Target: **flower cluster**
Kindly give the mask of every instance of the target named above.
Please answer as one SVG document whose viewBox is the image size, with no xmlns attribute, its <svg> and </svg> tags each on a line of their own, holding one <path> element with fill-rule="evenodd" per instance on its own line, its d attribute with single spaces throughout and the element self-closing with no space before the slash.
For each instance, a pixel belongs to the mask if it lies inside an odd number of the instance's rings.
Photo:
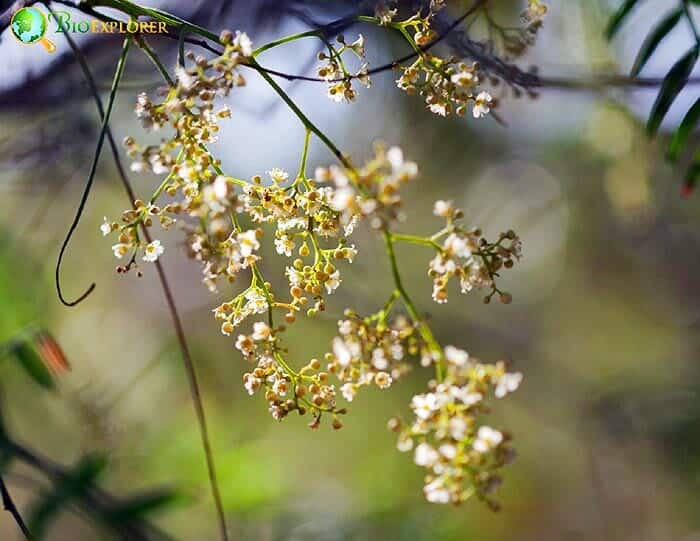
<svg viewBox="0 0 700 541">
<path fill-rule="evenodd" d="M 375 157 L 361 168 L 354 168 L 334 166 L 316 169 L 316 179 L 320 182 L 332 183 L 334 187 L 330 201 L 331 206 L 341 213 L 340 217 L 345 226 L 352 226 L 361 218 L 369 218 L 371 227 L 375 229 L 381 229 L 400 217 L 401 198 L 399 191 L 402 185 L 415 178 L 418 173 L 417 165 L 411 161 L 406 161 L 401 148 L 393 147 L 387 150 L 380 143 L 375 148 Z"/>
<path fill-rule="evenodd" d="M 386 389 L 409 370 L 408 357 L 420 357 L 425 366 L 432 363 L 431 351 L 422 339 L 414 324 L 402 315 L 388 324 L 385 310 L 367 318 L 360 317 L 352 309 L 347 309 L 344 314 L 346 319 L 338 321 L 339 335 L 332 341 L 332 352 L 327 353 L 328 371 L 334 374 L 343 383 L 340 390 L 346 400 L 353 401 L 360 387 L 373 384 L 382 389 Z"/>
<path fill-rule="evenodd" d="M 445 303 L 448 299 L 448 285 L 451 278 L 458 278 L 462 293 L 467 293 L 475 289 L 490 289 L 484 300 L 487 304 L 494 294 L 498 294 L 502 303 L 509 304 L 513 296 L 498 289 L 496 282 L 500 270 L 512 268 L 514 264 L 522 255 L 522 243 L 513 230 L 501 234 L 495 242 L 490 242 L 483 236 L 480 229 L 465 229 L 456 222 L 462 215 L 462 211 L 455 208 L 451 202 L 439 200 L 434 207 L 434 214 L 446 219 L 447 223 L 446 227 L 433 237 L 433 242 L 445 237 L 436 256 L 430 261 L 428 273 L 433 279 L 433 300 L 439 303 Z"/>
<path fill-rule="evenodd" d="M 161 209 L 155 205 L 147 204 L 140 200 L 135 200 L 134 208 L 124 212 L 122 216 L 122 225 L 109 221 L 105 216 L 103 224 L 99 227 L 104 237 L 118 231 L 117 243 L 112 246 L 114 256 L 118 259 L 122 259 L 131 254 L 127 264 L 117 267 L 118 273 L 126 272 L 133 268 L 138 269 L 137 256 L 142 251 L 142 260 L 146 262 L 156 262 L 164 252 L 164 248 L 159 240 L 148 242 L 142 239 L 137 224 L 142 224 L 149 228 L 152 224 L 153 216 L 159 216 L 160 224 L 167 229 L 175 221 L 165 215 L 161 214 Z"/>
<path fill-rule="evenodd" d="M 400 451 L 414 451 L 414 463 L 427 469 L 424 490 L 427 500 L 434 503 L 461 503 L 474 494 L 496 510 L 497 506 L 491 495 L 501 482 L 498 470 L 514 458 L 509 435 L 480 422 L 480 416 L 488 412 L 487 402 L 490 396 L 501 398 L 517 389 L 522 379 L 521 373 L 507 373 L 503 363 L 485 365 L 462 350 L 449 346 L 443 351 L 447 366 L 445 378 L 440 382 L 432 381 L 427 393 L 415 395 L 410 403 L 415 419 L 403 429 L 397 420 L 392 420 L 389 427 L 400 433 L 397 446 Z"/>
<path fill-rule="evenodd" d="M 297 373 L 289 367 L 282 355 L 285 351 L 280 344 L 280 335 L 284 327 L 274 329 L 261 321 L 254 323 L 252 335 L 239 334 L 235 345 L 245 358 L 256 363 L 255 370 L 243 374 L 244 389 L 252 396 L 262 390 L 271 415 L 276 420 L 281 420 L 295 410 L 300 416 L 310 412 L 313 418 L 309 425 L 313 430 L 320 426 L 321 417 L 324 413 L 332 415 L 332 427 L 337 430 L 343 426 L 338 416 L 345 413 L 344 409 L 336 407 L 336 395 L 335 386 L 328 384 L 328 373 L 319 371 L 322 364 L 317 359 L 313 359 Z"/>
<path fill-rule="evenodd" d="M 357 92 L 352 85 L 353 78 L 358 80 L 369 89 L 371 82 L 367 70 L 367 64 L 365 60 L 365 37 L 360 33 L 358 37 L 354 42 L 347 44 L 343 35 L 339 35 L 336 39 L 338 46 L 326 41 L 328 53 L 320 52 L 318 58 L 321 63 L 317 70 L 318 76 L 328 81 L 327 97 L 336 102 L 353 102 L 357 96 Z M 352 52 L 361 62 L 359 69 L 353 73 L 349 71 L 343 58 L 345 52 Z"/>
<path fill-rule="evenodd" d="M 162 101 L 154 104 L 145 92 L 138 96 L 136 114 L 146 130 L 159 130 L 167 126 L 173 130 L 173 135 L 164 139 L 157 145 L 140 146 L 132 137 L 125 138 L 124 144 L 130 157 L 134 159 L 131 167 L 133 171 L 168 175 L 154 195 L 149 204 L 135 202 L 135 210 L 126 211 L 122 217 L 123 224 L 117 227 L 107 221 L 102 227 L 103 233 L 119 232 L 119 242 L 114 248 L 115 255 L 120 258 L 130 251 L 149 248 L 138 239 L 138 226 L 149 227 L 154 216 L 158 216 L 161 225 L 167 228 L 175 222 L 174 216 L 186 212 L 192 216 L 201 216 L 204 203 L 224 199 L 228 193 L 227 182 L 216 174 L 217 163 L 204 146 L 217 140 L 218 120 L 232 116 L 229 108 L 214 109 L 215 97 L 227 95 L 233 87 L 246 84 L 236 67 L 253 53 L 251 43 L 246 34 L 224 31 L 220 38 L 225 47 L 222 55 L 213 59 L 207 59 L 188 53 L 188 58 L 194 65 L 189 68 L 177 67 L 177 83 L 167 90 Z M 180 192 L 182 200 L 160 207 L 155 206 L 154 201 L 164 192 L 173 197 Z M 153 262 L 162 252 L 158 245 L 145 251 L 144 260 Z M 214 231 L 219 236 L 225 236 L 220 228 Z M 223 211 L 222 204 L 215 209 Z"/>
<path fill-rule="evenodd" d="M 470 65 L 450 58 L 444 59 L 423 51 L 412 65 L 401 67 L 402 73 L 397 81 L 397 86 L 411 95 L 419 94 L 424 98 L 428 109 L 432 112 L 441 116 L 448 116 L 454 113 L 460 116 L 465 115 L 471 102 L 472 108 L 472 114 L 474 118 L 480 118 L 489 113 L 494 104 L 493 97 L 487 92 L 477 90 L 480 80 L 478 66 L 474 63 Z"/>
<path fill-rule="evenodd" d="M 425 493 L 431 502 L 460 502 L 467 498 L 470 490 L 494 506 L 488 495 L 500 479 L 496 471 L 512 457 L 508 435 L 477 422 L 477 416 L 487 412 L 484 402 L 490 394 L 499 399 L 518 387 L 522 375 L 507 373 L 503 364 L 485 365 L 453 347 L 442 348 L 401 284 L 392 243 L 403 240 L 430 247 L 438 252 L 428 265 L 436 302 L 446 302 L 448 284 L 453 277 L 459 280 L 463 293 L 476 288 L 490 289 L 487 301 L 496 293 L 505 304 L 511 297 L 495 285 L 500 269 L 512 267 L 521 254 L 520 241 L 512 231 L 501 234 L 495 243 L 487 241 L 478 229 L 466 229 L 459 224 L 462 212 L 446 201 L 437 201 L 433 212 L 446 221 L 444 228 L 429 238 L 391 233 L 392 226 L 403 218 L 401 188 L 418 175 L 418 167 L 397 147 L 375 146 L 373 158 L 358 168 L 314 128 L 307 129 L 299 172 L 293 178 L 278 166 L 246 180 L 226 175 L 206 147 L 217 139 L 220 120 L 232 116 L 227 108 L 215 109 L 215 100 L 246 82 L 236 68 L 254 54 L 246 34 L 223 32 L 224 54 L 211 60 L 188 53 L 189 67 L 178 67 L 176 81 L 156 103 L 141 93 L 135 111 L 146 129 L 170 131 L 157 145 L 141 146 L 128 136 L 124 143 L 133 162 L 132 169 L 165 176 L 148 201 L 135 201 L 134 208 L 123 213 L 120 223 L 105 220 L 100 229 L 104 235 L 116 233 L 115 257 L 131 257 L 120 273 L 137 266 L 136 259 L 155 262 L 165 251 L 160 241 L 143 241 L 141 229 L 151 227 L 156 219 L 164 230 L 176 224 L 183 233 L 187 254 L 201 265 L 203 282 L 214 294 L 222 284 L 246 282 L 212 310 L 224 336 L 235 336 L 235 348 L 254 366 L 242 376 L 246 393 L 263 395 L 273 418 L 280 421 L 293 412 L 311 415 L 310 428 L 318 428 L 322 417 L 330 417 L 333 429 L 341 428 L 345 409 L 337 406 L 337 394 L 352 402 L 361 386 L 390 387 L 409 370 L 412 361 L 435 369 L 437 380 L 411 402 L 416 420 L 400 432 L 400 450 L 415 448 L 415 462 L 429 470 Z M 395 285 L 388 302 L 376 313 L 364 318 L 347 309 L 323 364 L 314 358 L 297 370 L 282 342 L 282 334 L 304 310 L 309 318 L 325 310 L 328 297 L 340 286 L 342 265 L 353 262 L 358 252 L 350 237 L 361 220 L 382 233 Z M 400 29 L 416 48 L 419 57 L 412 66 L 404 67 L 398 85 L 406 91 L 423 95 L 432 111 L 442 115 L 464 114 L 470 104 L 475 117 L 485 116 L 493 105 L 490 95 L 479 91 L 478 66 L 439 58 L 419 49 L 436 37 L 429 22 L 445 1 L 431 0 L 426 16 L 417 15 L 400 23 L 393 22 L 396 10 L 386 5 L 376 12 L 381 24 Z M 364 60 L 363 35 L 348 45 L 342 36 L 320 58 L 319 75 L 329 82 L 328 95 L 336 101 L 352 101 L 356 95 L 350 81 L 355 77 L 368 84 L 365 65 L 352 75 L 343 62 L 347 51 Z M 331 146 L 343 164 L 317 168 L 312 179 L 305 172 L 312 131 Z M 262 274 L 262 257 L 274 250 L 282 260 L 287 286 L 280 296 Z M 388 319 L 395 302 L 402 302 L 407 315 Z M 284 325 L 274 323 L 280 309 L 284 314 Z M 336 376 L 339 388 L 328 381 Z M 533 15 L 538 2 L 530 2 Z"/>
<path fill-rule="evenodd" d="M 473 118 L 480 118 L 486 115 L 495 104 L 490 94 L 479 90 L 480 78 L 479 70 L 476 63 L 468 64 L 452 57 L 442 58 L 423 49 L 439 36 L 432 27 L 432 20 L 436 13 L 444 7 L 444 1 L 432 0 L 425 16 L 419 13 L 400 23 L 394 23 L 417 53 L 417 59 L 410 65 L 399 66 L 401 73 L 395 84 L 410 95 L 419 95 L 423 97 L 429 110 L 441 116 L 448 116 L 454 113 L 460 116 L 465 115 L 471 103 Z M 387 19 L 389 11 L 376 14 L 380 21 Z"/>
<path fill-rule="evenodd" d="M 520 57 L 531 47 L 535 44 L 538 33 L 542 28 L 544 23 L 544 19 L 548 12 L 548 6 L 539 0 L 528 0 L 528 8 L 521 13 L 521 18 L 524 24 L 522 27 L 509 28 L 497 27 L 498 32 L 502 39 L 504 51 L 511 57 Z"/>
</svg>

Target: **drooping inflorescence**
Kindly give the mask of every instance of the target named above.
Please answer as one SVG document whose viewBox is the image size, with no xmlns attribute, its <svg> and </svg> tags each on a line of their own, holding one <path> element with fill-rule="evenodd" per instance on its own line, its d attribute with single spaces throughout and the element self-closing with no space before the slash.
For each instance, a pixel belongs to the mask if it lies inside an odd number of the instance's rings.
<svg viewBox="0 0 700 541">
<path fill-rule="evenodd" d="M 114 255 L 129 262 L 118 269 L 123 273 L 138 265 L 137 261 L 154 262 L 165 253 L 161 239 L 145 242 L 138 229 L 159 223 L 164 230 L 179 228 L 187 254 L 201 266 L 203 284 L 218 297 L 221 284 L 234 284 L 235 294 L 220 298 L 213 306 L 213 318 L 250 366 L 243 376 L 243 386 L 248 395 L 262 395 L 273 418 L 280 421 L 293 413 L 311 416 L 310 428 L 318 428 L 323 418 L 330 418 L 333 428 L 341 428 L 346 409 L 341 402 L 352 402 L 364 386 L 389 389 L 415 366 L 435 370 L 427 391 L 413 397 L 410 406 L 415 419 L 405 425 L 394 419 L 390 426 L 399 433 L 399 450 L 413 450 L 415 463 L 428 470 L 425 488 L 427 500 L 437 503 L 460 503 L 474 494 L 496 508 L 492 492 L 500 481 L 499 469 L 514 457 L 508 433 L 485 423 L 490 398 L 501 398 L 518 387 L 523 375 L 507 372 L 504 363 L 484 364 L 457 347 L 440 345 L 402 283 L 393 245 L 405 242 L 434 251 L 426 266 L 436 303 L 447 302 L 449 284 L 457 281 L 463 294 L 478 289 L 486 290 L 486 303 L 496 294 L 504 304 L 512 298 L 497 285 L 498 276 L 521 258 L 521 241 L 513 231 L 504 232 L 494 241 L 487 240 L 481 230 L 463 225 L 463 212 L 448 201 L 437 200 L 432 211 L 445 223 L 433 236 L 400 235 L 392 230 L 406 215 L 400 189 L 419 176 L 418 165 L 406 158 L 400 148 L 375 144 L 372 158 L 358 166 L 348 158 L 307 175 L 309 140 L 318 129 L 307 127 L 299 170 L 294 176 L 276 166 L 247 180 L 227 175 L 206 146 L 217 140 L 221 120 L 232 117 L 229 108 L 216 106 L 217 98 L 246 83 L 238 69 L 255 55 L 249 37 L 242 33 L 223 32 L 220 41 L 226 47 L 221 57 L 207 58 L 187 54 L 188 67 L 177 67 L 175 82 L 156 99 L 141 93 L 135 110 L 145 129 L 167 133 L 158 145 L 141 146 L 130 136 L 124 140 L 134 171 L 150 172 L 165 177 L 147 201 L 140 200 L 117 221 L 106 220 L 100 229 L 104 235 L 117 234 Z M 311 317 L 328 309 L 329 297 L 342 285 L 344 268 L 360 255 L 351 238 L 356 228 L 365 225 L 384 240 L 394 282 L 387 301 L 374 313 L 364 317 L 347 308 L 324 358 L 298 362 L 283 339 L 299 316 Z M 376 23 L 399 31 L 417 49 L 414 63 L 400 68 L 399 88 L 423 96 L 430 110 L 441 115 L 464 114 L 470 105 L 474 118 L 484 116 L 495 103 L 480 87 L 479 66 L 456 59 L 444 59 L 421 49 L 437 36 L 430 23 L 445 2 L 431 1 L 428 11 L 396 23 L 397 10 L 387 3 L 377 8 Z M 319 75 L 329 81 L 328 95 L 336 101 L 352 101 L 356 95 L 351 81 L 366 74 L 366 66 L 351 74 L 343 59 L 348 52 L 364 60 L 364 37 L 349 44 L 339 35 L 336 46 L 325 39 Z M 275 253 L 264 270 L 277 269 L 288 285 L 277 291 L 263 275 L 261 261 L 266 253 Z M 540 2 L 531 1 L 526 15 L 534 20 L 544 14 Z"/>
</svg>

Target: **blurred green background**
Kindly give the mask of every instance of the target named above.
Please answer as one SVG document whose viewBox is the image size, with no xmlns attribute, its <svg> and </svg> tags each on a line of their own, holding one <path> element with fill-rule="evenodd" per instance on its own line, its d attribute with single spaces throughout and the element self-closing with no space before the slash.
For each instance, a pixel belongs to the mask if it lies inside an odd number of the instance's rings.
<svg viewBox="0 0 700 541">
<path fill-rule="evenodd" d="M 493 235 L 512 226 L 524 240 L 524 259 L 503 281 L 514 297 L 513 305 L 483 305 L 478 295 L 462 296 L 454 291 L 447 306 L 432 304 L 426 268 L 431 254 L 419 247 L 401 247 L 398 256 L 408 286 L 443 344 L 455 344 L 486 360 L 507 359 L 526 376 L 521 390 L 499 406 L 494 415 L 513 432 L 519 459 L 506 470 L 500 497 L 504 509 L 495 515 L 475 501 L 458 508 L 435 506 L 423 501 L 421 470 L 395 448 L 395 436 L 384 428 L 389 416 L 407 413 L 411 395 L 422 390 L 430 375 L 419 368 L 388 392 L 366 391 L 352 404 L 343 431 L 309 431 L 303 419 L 271 420 L 261 396 L 247 397 L 240 379 L 248 367 L 210 314 L 219 299 L 200 285 L 199 270 L 178 248 L 176 232 L 166 237 L 163 262 L 172 281 L 202 383 L 227 515 L 235 538 L 267 540 L 550 540 L 569 539 L 690 540 L 700 535 L 697 493 L 700 488 L 700 378 L 697 331 L 700 320 L 700 207 L 696 198 L 680 199 L 680 173 L 663 162 L 664 136 L 651 143 L 643 135 L 644 114 L 654 92 L 562 92 L 544 89 L 537 100 L 504 98 L 500 115 L 506 123 L 437 118 L 392 86 L 393 74 L 385 73 L 351 105 L 326 104 L 322 85 L 290 85 L 292 95 L 343 149 L 365 158 L 377 137 L 401 145 L 423 174 L 406 192 L 404 232 L 428 234 L 440 226 L 430 212 L 434 199 L 451 199 L 464 208 L 467 220 Z M 59 340 L 73 367 L 52 394 L 37 387 L 14 362 L 0 363 L 3 412 L 14 435 L 61 462 L 70 463 L 86 451 L 101 451 L 110 458 L 104 485 L 116 494 L 155 486 L 176 487 L 185 500 L 157 518 L 160 525 L 179 539 L 216 540 L 216 527 L 197 427 L 181 360 L 153 268 L 142 278 L 116 275 L 110 245 L 98 232 L 104 215 L 115 217 L 128 204 L 105 151 L 88 209 L 63 268 L 66 287 L 72 296 L 94 279 L 98 290 L 75 310 L 59 306 L 53 287 L 54 261 L 86 176 L 97 124 L 91 101 L 69 99 L 46 107 L 2 108 L 0 128 L 3 160 L 0 184 L 0 342 L 31 324 L 45 325 Z M 655 16 L 652 6 L 614 47 L 604 43 L 600 32 L 614 2 L 556 1 L 538 44 L 523 64 L 536 63 L 544 73 L 581 77 L 624 69 Z M 249 86 L 229 100 L 235 115 L 215 149 L 229 175 L 246 176 L 280 166 L 295 172 L 303 130 L 252 73 Z M 327 351 L 343 308 L 351 305 L 361 313 L 377 310 L 391 287 L 381 245 L 370 231 L 361 228 L 354 237 L 360 251 L 322 317 L 297 322 L 287 337 L 298 365 Z M 131 112 L 138 89 L 156 80 L 134 50 L 113 124 L 116 135 L 144 137 Z M 49 535 L 49 540 L 101 539 L 100 534 L 66 512 Z M 297 58 L 313 55 L 315 44 L 303 43 L 265 57 L 269 64 L 297 72 L 305 68 Z M 7 480 L 21 507 L 37 492 L 26 471 L 19 468 Z M 283 287 L 282 259 L 267 249 L 262 269 L 278 288 Z M 368 32 L 377 58 L 390 58 L 397 50 L 377 32 Z M 252 34 L 256 44 L 298 29 L 292 23 Z M 309 170 L 332 159 L 314 140 Z M 15 539 L 14 523 L 0 514 L 0 539 Z M 138 193 L 148 194 L 158 179 L 134 176 Z M 514 16 L 520 2 L 503 2 L 502 16 Z M 22 45 L 3 41 L 11 56 Z"/>
</svg>

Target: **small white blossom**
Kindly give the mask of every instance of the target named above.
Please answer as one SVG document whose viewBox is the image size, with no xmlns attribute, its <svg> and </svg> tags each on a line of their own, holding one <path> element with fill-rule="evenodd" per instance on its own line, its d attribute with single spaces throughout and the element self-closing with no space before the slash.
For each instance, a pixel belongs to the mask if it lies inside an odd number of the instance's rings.
<svg viewBox="0 0 700 541">
<path fill-rule="evenodd" d="M 268 174 L 272 180 L 278 183 L 282 183 L 287 180 L 289 176 L 287 172 L 280 168 L 274 168 L 270 170 L 269 169 Z"/>
<path fill-rule="evenodd" d="M 340 278 L 340 274 L 338 270 L 336 270 L 327 279 L 324 284 L 326 288 L 328 294 L 330 294 L 336 289 L 337 289 L 342 281 Z"/>
<path fill-rule="evenodd" d="M 428 444 L 424 442 L 418 445 L 415 449 L 414 454 L 414 461 L 417 465 L 421 466 L 430 467 L 434 465 L 439 459 L 439 453 Z"/>
<path fill-rule="evenodd" d="M 285 234 L 274 240 L 275 248 L 278 254 L 286 256 L 290 258 L 295 247 L 295 243 L 293 241 L 289 236 Z"/>
<path fill-rule="evenodd" d="M 129 244 L 119 243 L 112 246 L 112 249 L 115 256 L 116 257 L 120 259 L 122 258 L 128 253 L 129 249 Z"/>
<path fill-rule="evenodd" d="M 486 453 L 498 446 L 503 440 L 503 434 L 500 432 L 488 426 L 481 426 L 477 433 L 477 437 L 473 444 L 474 450 L 479 453 Z"/>
<path fill-rule="evenodd" d="M 478 119 L 483 117 L 490 112 L 490 105 L 492 102 L 492 96 L 487 92 L 483 91 L 478 94 L 475 100 L 473 108 L 473 117 Z"/>
<path fill-rule="evenodd" d="M 154 240 L 145 247 L 144 251 L 143 260 L 147 262 L 153 262 L 157 261 L 160 256 L 164 253 L 164 248 L 159 240 Z"/>
<path fill-rule="evenodd" d="M 517 372 L 515 373 L 505 373 L 498 379 L 494 394 L 498 398 L 502 398 L 508 394 L 508 393 L 516 391 L 522 381 L 523 377 L 522 373 Z"/>
<path fill-rule="evenodd" d="M 110 222 L 108 221 L 107 217 L 104 217 L 104 222 L 100 225 L 100 230 L 103 236 L 105 236 L 109 235 L 112 231 L 112 226 Z"/>
<path fill-rule="evenodd" d="M 262 322 L 255 322 L 253 326 L 253 332 L 252 336 L 253 340 L 257 341 L 261 341 L 266 340 L 270 337 L 271 333 L 271 329 L 266 323 Z"/>
</svg>

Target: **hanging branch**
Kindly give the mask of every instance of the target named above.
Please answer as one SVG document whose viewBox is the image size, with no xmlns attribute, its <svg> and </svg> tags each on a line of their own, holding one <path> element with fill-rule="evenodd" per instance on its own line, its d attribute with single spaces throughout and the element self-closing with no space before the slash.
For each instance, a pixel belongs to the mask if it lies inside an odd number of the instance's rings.
<svg viewBox="0 0 700 541">
<path fill-rule="evenodd" d="M 28 541 L 33 541 L 33 538 L 20 513 L 15 504 L 3 479 L 0 475 L 0 495 L 2 499 L 4 509 L 11 514 L 20 529 Z"/>
<path fill-rule="evenodd" d="M 525 73 L 492 53 L 484 50 L 477 50 L 478 43 L 473 41 L 469 51 L 488 66 L 501 66 L 498 75 L 510 84 L 514 84 L 526 89 L 554 89 L 576 91 L 598 90 L 610 87 L 615 88 L 658 88 L 664 83 L 664 77 L 644 77 L 620 75 L 598 75 L 583 78 Z M 248 68 L 290 81 L 321 83 L 340 82 L 356 78 L 356 76 L 327 80 L 319 77 L 290 73 L 263 66 L 258 63 L 243 64 Z M 181 40 L 181 31 L 168 28 L 168 32 L 158 36 L 200 47 L 214 54 L 220 55 L 222 51 L 205 40 L 188 36 Z M 93 6 L 80 2 L 76 3 L 70 0 L 52 0 L 52 3 L 68 6 L 90 16 L 105 22 L 116 22 L 116 20 L 95 10 Z M 336 31 L 358 21 L 357 17 L 345 17 L 317 27 L 310 31 L 320 36 L 332 35 Z M 461 21 L 473 13 L 475 9 L 490 1 L 482 0 L 444 29 L 434 41 L 418 49 L 422 51 L 428 50 L 456 29 Z M 10 7 L 0 14 L 0 33 L 8 27 L 13 13 L 20 8 L 42 2 L 42 0 L 16 0 Z M 392 70 L 399 64 L 415 58 L 419 52 L 415 51 L 368 70 L 367 75 L 373 75 Z M 692 77 L 687 80 L 686 85 L 700 85 L 700 77 Z M 217 43 L 215 36 L 210 38 Z"/>
<path fill-rule="evenodd" d="M 197 418 L 209 476 L 210 487 L 216 508 L 222 539 L 227 540 L 228 536 L 225 518 L 210 439 L 208 425 L 195 365 L 190 352 L 184 329 L 172 292 L 170 285 L 161 262 L 156 260 L 156 268 L 159 281 L 165 297 L 185 367 L 191 395 Z M 118 147 L 111 131 L 108 120 L 95 80 L 84 56 L 68 32 L 63 33 L 82 70 L 100 117 L 103 121 L 108 142 L 117 171 L 130 202 L 133 208 L 136 197 L 120 157 Z M 150 233 L 146 227 L 142 226 L 143 233 L 148 242 L 152 241 Z M 53 13 L 50 6 L 45 4 L 48 10 Z"/>
</svg>

